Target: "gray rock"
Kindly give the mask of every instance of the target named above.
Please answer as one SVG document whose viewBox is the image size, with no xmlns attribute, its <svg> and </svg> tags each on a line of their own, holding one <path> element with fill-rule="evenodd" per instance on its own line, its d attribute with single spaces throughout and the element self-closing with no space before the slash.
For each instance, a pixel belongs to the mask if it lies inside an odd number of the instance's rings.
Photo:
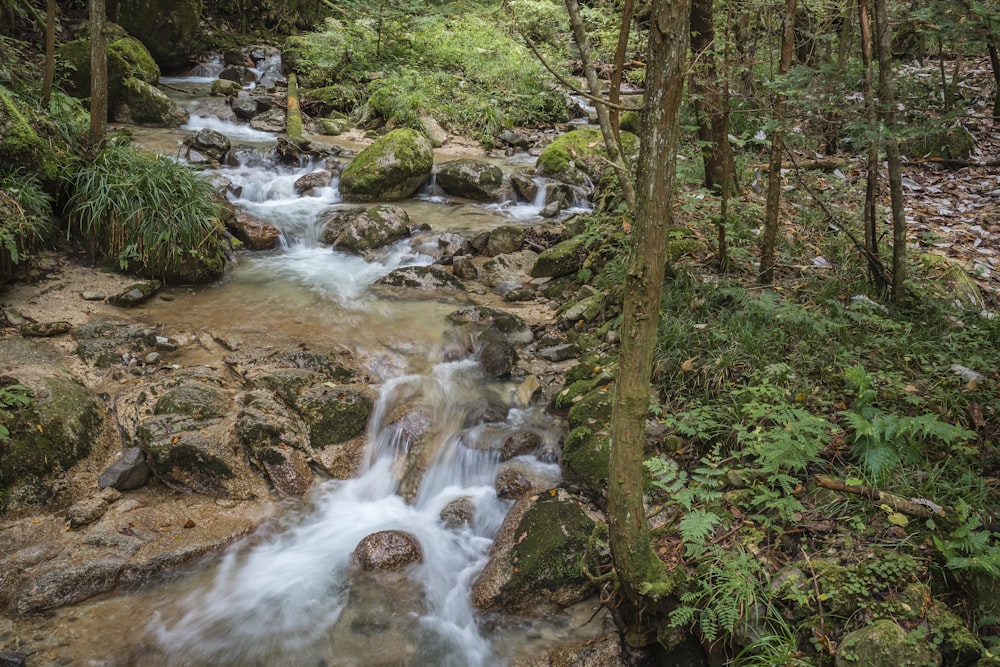
<svg viewBox="0 0 1000 667">
<path fill-rule="evenodd" d="M 0 654 L 0 667 L 26 667 L 26 658 L 25 654 L 17 652 L 5 652 Z"/>
<path fill-rule="evenodd" d="M 94 522 L 103 516 L 107 509 L 108 504 L 102 497 L 90 497 L 77 502 L 70 507 L 67 511 L 66 518 L 71 529 L 76 529 Z"/>
<path fill-rule="evenodd" d="M 423 554 L 416 537 L 404 531 L 394 530 L 376 532 L 363 538 L 354 551 L 354 556 L 362 568 L 366 570 L 390 571 L 399 569 L 413 563 L 423 562 Z"/>
<path fill-rule="evenodd" d="M 527 138 L 509 129 L 501 132 L 497 138 L 504 143 L 515 148 L 526 150 L 531 146 L 531 141 Z"/>
<path fill-rule="evenodd" d="M 232 104 L 233 113 L 240 119 L 248 121 L 259 113 L 257 102 L 252 98 L 246 97 L 242 97 L 235 100 Z"/>
<path fill-rule="evenodd" d="M 592 296 L 586 297 L 575 303 L 563 313 L 562 317 L 564 321 L 571 324 L 579 320 L 583 320 L 589 322 L 594 320 L 603 310 L 603 302 L 604 298 L 602 294 L 598 294 Z"/>
<path fill-rule="evenodd" d="M 537 260 L 537 254 L 529 250 L 520 251 L 496 255 L 489 260 L 483 265 L 481 279 L 485 285 L 492 288 L 507 283 L 519 287 L 530 280 L 529 272 Z"/>
<path fill-rule="evenodd" d="M 467 281 L 472 280 L 478 280 L 479 276 L 479 271 L 475 264 L 469 256 L 463 256 L 453 258 L 452 268 L 453 274 L 458 279 Z"/>
<path fill-rule="evenodd" d="M 221 161 L 224 156 L 231 148 L 231 142 L 226 136 L 219 132 L 208 128 L 202 128 L 196 135 L 190 147 L 195 149 L 217 161 Z"/>
<path fill-rule="evenodd" d="M 478 201 L 490 202 L 498 200 L 503 191 L 504 183 L 503 172 L 498 166 L 478 160 L 464 158 L 443 163 L 438 166 L 437 177 L 437 184 L 448 193 L 457 196 Z"/>
<path fill-rule="evenodd" d="M 474 515 L 474 505 L 468 497 L 460 497 L 448 503 L 441 511 L 440 518 L 448 527 L 454 528 L 458 528 L 464 525 L 471 525 Z"/>
<path fill-rule="evenodd" d="M 480 363 L 486 377 L 493 379 L 509 378 L 518 359 L 517 349 L 510 343 L 505 341 L 490 341 L 485 344 L 480 352 Z"/>
<path fill-rule="evenodd" d="M 257 82 L 257 77 L 255 73 L 245 66 L 239 65 L 236 65 L 225 68 L 219 75 L 219 79 L 234 81 L 242 85 L 246 85 Z"/>
<path fill-rule="evenodd" d="M 542 445 L 542 440 L 538 433 L 528 430 L 520 430 L 509 436 L 504 442 L 502 446 L 500 460 L 506 461 L 518 456 L 530 454 L 534 453 Z"/>
<path fill-rule="evenodd" d="M 307 193 L 315 188 L 321 188 L 329 186 L 332 180 L 332 172 L 325 170 L 319 170 L 304 175 L 295 181 L 294 186 L 296 193 L 301 195 Z"/>
<path fill-rule="evenodd" d="M 89 290 L 85 290 L 81 292 L 81 299 L 88 301 L 100 301 L 104 299 L 104 295 L 98 292 Z"/>
<path fill-rule="evenodd" d="M 414 266 L 397 269 L 374 283 L 379 286 L 414 289 L 422 291 L 465 291 L 465 286 L 455 276 L 442 269 L 431 266 Z"/>
<path fill-rule="evenodd" d="M 553 362 L 560 362 L 577 356 L 579 352 L 575 344 L 565 343 L 539 350 L 538 355 L 543 359 Z"/>
<path fill-rule="evenodd" d="M 511 174 L 510 181 L 515 193 L 520 199 L 531 202 L 537 197 L 539 189 L 538 183 L 528 174 L 519 171 Z"/>
<path fill-rule="evenodd" d="M 376 249 L 407 237 L 410 233 L 410 220 L 406 211 L 394 205 L 379 205 L 366 210 L 354 209 L 336 212 L 326 224 L 322 234 L 322 242 L 331 244 L 335 249 L 360 254 Z"/>
<path fill-rule="evenodd" d="M 526 235 L 524 226 L 503 226 L 492 230 L 486 245 L 481 251 L 485 256 L 493 257 L 502 254 L 514 253 L 520 250 Z"/>
</svg>

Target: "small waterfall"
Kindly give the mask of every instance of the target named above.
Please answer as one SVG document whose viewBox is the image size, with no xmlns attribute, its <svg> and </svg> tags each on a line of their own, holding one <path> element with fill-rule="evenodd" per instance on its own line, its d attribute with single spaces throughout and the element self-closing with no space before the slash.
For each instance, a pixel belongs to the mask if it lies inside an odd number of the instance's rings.
<svg viewBox="0 0 1000 667">
<path fill-rule="evenodd" d="M 192 115 L 187 122 L 180 129 L 195 132 L 205 128 L 217 131 L 229 138 L 236 141 L 260 144 L 265 143 L 273 143 L 278 135 L 274 133 L 257 130 L 247 124 L 223 120 L 214 116 L 198 116 Z"/>
<path fill-rule="evenodd" d="M 173 665 L 253 665 L 294 664 L 367 665 L 374 662 L 373 650 L 387 663 L 472 667 L 496 664 L 489 641 L 477 627 L 469 599 L 472 583 L 486 561 L 490 544 L 510 504 L 497 498 L 492 484 L 499 465 L 497 452 L 468 448 L 454 433 L 482 397 L 480 371 L 473 360 L 437 364 L 428 376 L 403 376 L 385 384 L 371 420 L 367 466 L 357 479 L 327 482 L 313 498 L 313 510 L 253 544 L 240 545 L 227 553 L 210 587 L 195 593 L 182 602 L 183 613 L 177 619 L 164 619 L 154 632 Z M 425 558 L 405 573 L 360 574 L 351 556 L 359 541 L 373 532 L 393 529 L 406 531 L 418 539 Z M 444 436 L 423 478 L 420 492 L 411 504 L 399 495 L 400 462 L 416 454 L 396 424 L 388 421 L 409 410 L 429 416 L 434 433 Z M 474 508 L 471 524 L 449 528 L 439 517 L 443 508 L 462 497 Z M 510 431 L 515 425 L 504 421 L 494 427 Z"/>
</svg>

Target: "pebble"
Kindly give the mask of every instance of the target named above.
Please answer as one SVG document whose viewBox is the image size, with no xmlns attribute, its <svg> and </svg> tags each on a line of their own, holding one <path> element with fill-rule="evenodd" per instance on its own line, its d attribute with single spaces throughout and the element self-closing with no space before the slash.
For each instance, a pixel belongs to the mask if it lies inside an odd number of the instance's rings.
<svg viewBox="0 0 1000 667">
<path fill-rule="evenodd" d="M 81 299 L 88 301 L 101 301 L 105 299 L 105 295 L 95 291 L 90 290 L 86 290 L 81 292 Z"/>
<path fill-rule="evenodd" d="M 159 353 L 155 352 L 151 352 L 144 357 L 144 363 L 148 365 L 152 365 L 160 363 L 160 357 Z"/>
</svg>

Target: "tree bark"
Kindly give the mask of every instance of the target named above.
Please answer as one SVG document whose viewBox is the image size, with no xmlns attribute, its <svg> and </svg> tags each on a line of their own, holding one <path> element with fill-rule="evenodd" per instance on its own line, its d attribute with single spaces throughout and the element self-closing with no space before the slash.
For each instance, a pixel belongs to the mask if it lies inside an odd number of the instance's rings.
<svg viewBox="0 0 1000 667">
<path fill-rule="evenodd" d="M 609 159 L 616 169 L 623 197 L 630 211 L 636 211 L 636 197 L 630 170 L 626 166 L 620 152 L 615 132 L 612 127 L 607 106 L 599 103 L 594 103 Z M 577 0 L 565 0 L 576 44 L 580 53 L 590 93 L 594 98 L 601 99 L 601 89 L 594 66 L 588 41 Z"/>
<path fill-rule="evenodd" d="M 765 213 L 765 225 L 762 237 L 759 282 L 763 284 L 770 284 L 774 277 L 775 247 L 777 236 L 780 203 L 782 156 L 784 148 L 783 137 L 784 132 L 779 126 L 772 131 L 769 165 L 767 198 Z M 796 8 L 796 0 L 786 0 L 786 8 L 784 16 L 778 76 L 784 76 L 791 68 L 794 46 L 794 28 Z M 785 94 L 777 93 L 774 100 L 774 115 L 777 122 L 783 121 Z"/>
<path fill-rule="evenodd" d="M 728 135 L 723 133 L 722 105 L 720 99 L 720 83 L 714 53 L 713 0 L 692 0 L 690 18 L 691 44 L 692 57 L 695 64 L 691 72 L 689 87 L 697 122 L 699 143 L 704 169 L 704 186 L 711 190 L 721 190 L 726 168 L 725 162 L 727 151 L 723 144 L 728 143 Z M 730 164 L 729 174 L 735 173 Z"/>
<path fill-rule="evenodd" d="M 868 0 L 858 0 L 858 4 L 864 78 L 865 116 L 870 140 L 867 159 L 867 174 L 863 224 L 864 228 L 864 245 L 870 277 L 876 289 L 884 295 L 887 288 L 883 267 L 879 254 L 877 228 L 878 178 L 880 134 L 878 123 L 874 84 L 872 39 L 868 7 Z"/>
<path fill-rule="evenodd" d="M 612 556 L 625 598 L 637 609 L 661 604 L 673 591 L 673 578 L 653 551 L 648 532 L 643 501 L 643 464 L 650 381 L 665 270 L 667 233 L 671 222 L 678 126 L 677 117 L 681 99 L 689 32 L 689 0 L 653 0 L 651 9 L 646 86 L 641 127 L 635 223 L 626 270 L 619 372 L 613 402 L 608 497 L 609 539 Z M 634 634 L 626 638 L 634 642 L 637 638 Z"/>
<path fill-rule="evenodd" d="M 96 144 L 102 141 L 106 135 L 108 112 L 108 89 L 107 56 L 105 28 L 106 19 L 105 8 L 105 0 L 89 0 L 89 12 L 91 32 L 91 96 L 90 113 L 91 117 L 90 132 L 91 141 Z"/>
<path fill-rule="evenodd" d="M 614 105 L 620 104 L 620 96 L 624 65 L 633 12 L 633 0 L 624 0 L 618 40 L 616 48 L 609 92 L 609 100 L 612 105 L 610 111 L 610 123 L 617 145 L 621 146 L 619 121 L 621 115 Z"/>
<path fill-rule="evenodd" d="M 988 46 L 988 49 L 995 86 L 994 93 L 993 117 L 995 122 L 1000 122 L 1000 55 L 995 44 L 991 42 Z"/>
<path fill-rule="evenodd" d="M 47 0 L 47 11 L 45 28 L 46 32 L 45 55 L 45 65 L 41 100 L 43 105 L 48 105 L 53 87 L 54 83 L 55 61 L 55 27 L 56 5 L 55 0 Z"/>
<path fill-rule="evenodd" d="M 882 122 L 886 129 L 885 141 L 889 175 L 890 200 L 893 236 L 892 270 L 892 299 L 897 305 L 902 302 L 904 295 L 904 284 L 907 272 L 906 259 L 906 228 L 902 187 L 901 158 L 897 136 L 896 103 L 892 67 L 891 44 L 892 37 L 887 8 L 888 0 L 874 0 L 879 70 L 879 98 Z"/>
</svg>

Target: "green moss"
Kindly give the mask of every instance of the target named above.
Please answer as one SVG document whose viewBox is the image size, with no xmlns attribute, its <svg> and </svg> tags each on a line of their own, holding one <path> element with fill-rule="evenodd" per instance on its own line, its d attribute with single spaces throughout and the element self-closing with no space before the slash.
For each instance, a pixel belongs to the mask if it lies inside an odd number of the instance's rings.
<svg viewBox="0 0 1000 667">
<path fill-rule="evenodd" d="M 27 117 L 4 90 L 0 87 L 0 169 L 13 171 L 19 168 L 41 175 L 46 181 L 54 180 L 58 167 L 54 154 L 48 142 L 38 135 Z"/>
<path fill-rule="evenodd" d="M 607 153 L 604 147 L 603 136 L 599 130 L 591 129 L 580 129 L 563 134 L 546 147 L 539 156 L 536 164 L 539 174 L 573 184 L 583 184 L 586 180 L 585 176 L 593 180 L 598 180 L 607 167 Z M 621 135 L 626 162 L 634 161 L 638 153 L 638 137 L 624 131 Z"/>
<path fill-rule="evenodd" d="M 540 590 L 556 591 L 567 586 L 585 584 L 587 580 L 581 570 L 580 563 L 590 536 L 595 525 L 574 502 L 567 500 L 554 493 L 541 495 L 532 507 L 527 510 L 518 527 L 517 533 L 525 538 L 514 548 L 515 571 L 509 585 L 511 591 Z"/>
<path fill-rule="evenodd" d="M 297 399 L 296 406 L 309 427 L 310 445 L 316 448 L 342 443 L 364 432 L 373 404 L 372 399 L 350 388 L 324 385 L 316 385 L 305 392 Z"/>
<path fill-rule="evenodd" d="M 593 431 L 584 425 L 572 430 L 566 435 L 563 446 L 563 466 L 570 476 L 583 485 L 595 499 L 603 496 L 608 477 L 608 459 L 610 451 L 610 438 L 606 433 Z"/>
<path fill-rule="evenodd" d="M 553 402 L 556 408 L 561 409 L 570 409 L 574 404 L 576 398 L 585 395 L 592 387 L 593 379 L 581 379 L 573 382 L 561 390 L 555 397 Z"/>
<path fill-rule="evenodd" d="M 153 467 L 160 474 L 168 474 L 175 469 L 194 473 L 211 478 L 223 479 L 228 480 L 234 477 L 232 470 L 224 461 L 210 453 L 198 447 L 185 443 L 179 443 L 169 447 L 160 447 L 158 451 L 159 456 L 154 457 L 156 462 Z"/>
<path fill-rule="evenodd" d="M 628 111 L 621 114 L 619 121 L 619 129 L 634 134 L 638 134 L 640 117 L 637 111 Z"/>
<path fill-rule="evenodd" d="M 345 168 L 341 177 L 340 188 L 346 200 L 361 201 L 401 199 L 411 195 L 429 177 L 433 164 L 433 152 L 428 140 L 415 130 L 405 128 L 392 131 L 365 149 Z"/>
<path fill-rule="evenodd" d="M 603 428 L 610 423 L 613 397 L 613 393 L 608 386 L 603 386 L 588 393 L 570 409 L 568 417 L 570 427 L 585 426 L 598 429 Z"/>
<path fill-rule="evenodd" d="M 128 122 L 139 125 L 144 125 L 174 127 L 181 125 L 187 120 L 187 114 L 182 110 L 165 94 L 151 84 L 133 77 L 129 77 L 124 82 L 114 115 L 118 122 Z M 123 114 L 122 109 L 127 109 Z"/>
<path fill-rule="evenodd" d="M 582 236 L 575 236 L 543 251 L 538 257 L 529 274 L 533 277 L 561 277 L 576 274 L 582 266 L 587 256 L 587 239 Z"/>
<path fill-rule="evenodd" d="M 837 650 L 836 667 L 851 667 L 855 665 L 866 667 L 924 667 L 928 665 L 940 664 L 940 656 L 935 657 L 934 652 L 922 637 L 915 632 L 907 633 L 894 620 L 880 620 L 847 635 L 842 641 Z"/>
<path fill-rule="evenodd" d="M 147 49 L 136 39 L 129 36 L 108 42 L 108 90 L 109 102 L 113 103 L 121 98 L 127 79 L 134 78 L 150 84 L 157 84 L 160 74 L 159 68 Z M 65 43 L 58 51 L 57 58 L 64 66 L 67 78 L 63 83 L 64 90 L 71 95 L 82 99 L 90 96 L 90 39 L 81 39 Z"/>
</svg>

